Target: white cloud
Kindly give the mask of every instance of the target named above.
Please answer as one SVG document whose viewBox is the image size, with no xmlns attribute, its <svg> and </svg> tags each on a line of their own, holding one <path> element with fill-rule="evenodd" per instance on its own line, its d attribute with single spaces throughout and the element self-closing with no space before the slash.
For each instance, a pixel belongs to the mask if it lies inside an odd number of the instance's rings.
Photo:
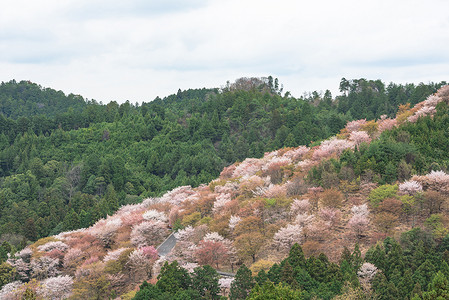
<svg viewBox="0 0 449 300">
<path fill-rule="evenodd" d="M 0 81 L 29 79 L 42 85 L 76 93 L 105 102 L 113 100 L 147 101 L 176 92 L 178 88 L 218 87 L 241 76 L 276 76 L 296 97 L 307 91 L 331 89 L 335 94 L 341 77 L 377 79 L 404 83 L 449 80 L 449 34 L 448 2 L 443 0 L 419 1 L 354 1 L 304 1 L 230 0 L 148 1 L 140 0 L 116 2 L 102 0 L 92 1 L 63 1 L 49 0 L 32 2 L 17 0 L 3 4 L 0 14 Z"/>
</svg>

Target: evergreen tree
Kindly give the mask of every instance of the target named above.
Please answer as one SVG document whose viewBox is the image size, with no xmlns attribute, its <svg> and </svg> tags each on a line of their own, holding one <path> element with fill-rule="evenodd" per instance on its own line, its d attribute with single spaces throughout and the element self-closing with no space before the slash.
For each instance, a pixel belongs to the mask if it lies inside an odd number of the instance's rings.
<svg viewBox="0 0 449 300">
<path fill-rule="evenodd" d="M 217 299 L 219 298 L 218 294 L 220 290 L 218 282 L 219 276 L 216 270 L 208 265 L 203 266 L 195 268 L 192 277 L 192 289 L 196 290 L 203 298 L 210 299 Z"/>
<path fill-rule="evenodd" d="M 248 296 L 255 284 L 252 274 L 251 270 L 249 269 L 243 264 L 238 270 L 235 276 L 234 280 L 231 284 L 230 295 L 230 300 L 237 299 L 244 299 Z M 258 275 L 260 281 L 265 282 L 267 278 L 263 278 L 265 273 L 262 269 Z"/>
</svg>

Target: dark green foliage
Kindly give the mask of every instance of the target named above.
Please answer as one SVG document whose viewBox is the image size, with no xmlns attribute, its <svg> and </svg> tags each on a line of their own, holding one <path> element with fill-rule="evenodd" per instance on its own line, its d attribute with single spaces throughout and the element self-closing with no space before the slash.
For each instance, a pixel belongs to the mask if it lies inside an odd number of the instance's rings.
<svg viewBox="0 0 449 300">
<path fill-rule="evenodd" d="M 298 300 L 303 299 L 300 291 L 295 290 L 291 289 L 287 286 L 281 284 L 275 285 L 271 282 L 267 282 L 260 287 L 259 285 L 256 285 L 247 299 L 250 300 L 276 300 L 280 299 L 289 300 Z"/>
<path fill-rule="evenodd" d="M 305 267 L 306 263 L 306 260 L 303 251 L 301 247 L 298 243 L 295 243 L 291 248 L 289 253 L 288 260 L 293 269 L 297 268 L 298 267 Z"/>
<path fill-rule="evenodd" d="M 180 267 L 177 261 L 175 261 L 170 264 L 167 262 L 165 262 L 158 277 L 157 288 L 164 292 L 175 293 L 180 290 L 184 290 L 190 288 L 191 284 L 191 278 L 188 273 L 184 268 Z"/>
<path fill-rule="evenodd" d="M 255 284 L 255 282 L 252 276 L 252 272 L 243 264 L 238 270 L 235 276 L 234 280 L 231 284 L 230 295 L 230 300 L 237 299 L 244 299 L 248 296 Z M 258 281 L 256 277 L 256 279 L 259 284 L 263 284 L 267 279 L 266 274 L 263 270 L 258 273 Z"/>
<path fill-rule="evenodd" d="M 217 299 L 219 298 L 218 294 L 220 290 L 218 283 L 219 276 L 216 270 L 208 265 L 203 266 L 195 268 L 195 269 L 192 275 L 192 289 L 196 290 L 203 298 L 210 299 Z"/>
<path fill-rule="evenodd" d="M 423 299 L 427 300 L 436 299 L 449 299 L 449 282 L 447 278 L 442 272 L 438 272 L 435 276 L 430 284 L 429 284 L 427 292 L 423 293 Z"/>
</svg>

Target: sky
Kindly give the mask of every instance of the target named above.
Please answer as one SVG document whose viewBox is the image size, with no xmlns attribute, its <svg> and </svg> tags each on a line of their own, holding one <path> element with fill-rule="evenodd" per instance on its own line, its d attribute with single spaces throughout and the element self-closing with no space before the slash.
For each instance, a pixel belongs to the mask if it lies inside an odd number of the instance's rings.
<svg viewBox="0 0 449 300">
<path fill-rule="evenodd" d="M 330 90 L 336 96 L 341 78 L 352 79 L 358 78 L 379 79 L 386 83 L 412 83 L 449 81 L 449 0 L 370 0 L 318 0 L 310 1 L 270 0 L 133 0 L 121 1 L 99 0 L 3 0 L 0 12 L 0 81 L 29 80 L 41 85 L 106 103 L 112 101 L 137 103 L 146 102 L 175 93 L 180 89 L 222 87 L 240 77 L 277 77 L 286 90 L 297 98 L 307 92 Z"/>
</svg>

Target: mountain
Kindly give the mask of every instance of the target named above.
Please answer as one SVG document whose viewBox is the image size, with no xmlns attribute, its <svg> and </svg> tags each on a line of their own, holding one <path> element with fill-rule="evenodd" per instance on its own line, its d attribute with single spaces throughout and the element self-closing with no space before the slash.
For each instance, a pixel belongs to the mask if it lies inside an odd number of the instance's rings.
<svg viewBox="0 0 449 300">
<path fill-rule="evenodd" d="M 347 122 L 353 120 L 352 114 L 380 117 L 381 113 L 393 114 L 393 104 L 425 98 L 443 84 L 397 85 L 362 79 L 348 81 L 342 90 L 343 94 L 333 98 L 329 91 L 322 94 L 315 92 L 297 99 L 281 91 L 275 79 L 265 78 L 242 78 L 219 89 L 190 89 L 140 105 L 112 102 L 105 105 L 73 95 L 68 95 L 24 81 L 4 83 L 0 89 L 0 99 L 9 99 L 10 115 L 0 114 L 0 196 L 3 200 L 0 204 L 0 241 L 14 242 L 15 247 L 23 240 L 34 240 L 64 231 L 90 226 L 98 220 L 114 213 L 120 206 L 139 202 L 148 197 L 160 196 L 165 192 L 181 185 L 199 186 L 216 178 L 224 167 L 248 157 L 261 158 L 265 152 L 284 147 L 306 145 L 328 138 L 341 130 Z M 26 101 L 33 110 L 14 104 Z M 362 106 L 370 107 L 360 113 L 355 109 Z"/>
<path fill-rule="evenodd" d="M 217 290 L 214 269 L 197 265 L 208 265 L 223 271 L 239 271 L 230 289 L 233 296 L 243 284 L 243 278 L 258 281 L 250 295 L 253 299 L 281 292 L 288 300 L 299 296 L 305 299 L 322 298 L 360 299 L 372 297 L 391 297 L 398 299 L 422 297 L 430 299 L 447 291 L 449 248 L 447 197 L 449 193 L 449 155 L 447 151 L 449 120 L 449 86 L 445 86 L 413 107 L 401 105 L 394 119 L 384 116 L 376 120 L 351 121 L 334 137 L 306 146 L 288 147 L 265 153 L 262 158 L 248 158 L 224 168 L 217 179 L 197 187 L 180 186 L 158 197 L 147 198 L 141 203 L 122 206 L 115 214 L 100 220 L 90 227 L 41 239 L 20 251 L 3 264 L 4 283 L 17 279 L 22 281 L 7 284 L 0 293 L 4 297 L 28 293 L 49 298 L 70 296 L 75 299 L 119 297 L 123 299 L 151 295 L 166 299 L 181 297 L 216 296 Z M 169 254 L 159 258 L 155 249 L 172 231 L 176 231 L 177 244 Z M 253 279 L 247 276 L 243 262 L 258 276 Z M 145 280 L 151 280 L 137 293 L 137 286 Z M 230 285 L 230 281 L 221 280 L 222 286 Z M 108 199 L 115 198 L 110 189 Z"/>
</svg>

